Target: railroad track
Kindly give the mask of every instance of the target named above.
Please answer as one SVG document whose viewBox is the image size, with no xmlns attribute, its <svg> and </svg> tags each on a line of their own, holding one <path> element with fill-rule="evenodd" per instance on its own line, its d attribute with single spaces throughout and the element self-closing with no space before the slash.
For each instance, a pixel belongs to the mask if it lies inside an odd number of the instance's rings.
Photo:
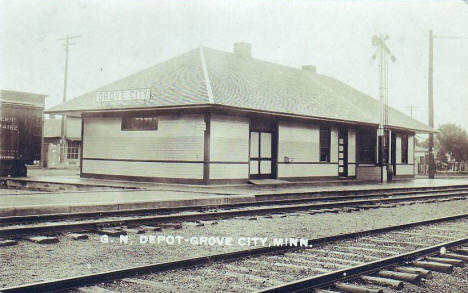
<svg viewBox="0 0 468 293">
<path fill-rule="evenodd" d="M 418 285 L 424 279 L 430 278 L 433 271 L 448 273 L 468 260 L 468 248 L 462 246 L 468 244 L 468 214 L 441 218 L 382 228 L 308 240 L 305 246 L 297 246 L 292 244 L 277 246 L 268 246 L 234 252 L 137 267 L 69 278 L 0 289 L 0 292 L 46 292 L 71 289 L 81 292 L 94 292 L 91 290 L 108 290 L 112 292 L 152 292 L 156 291 L 179 292 L 199 291 L 208 292 L 290 292 L 305 291 L 319 288 L 343 292 L 380 292 L 382 286 L 398 289 L 407 284 Z M 355 283 L 358 277 L 360 283 Z"/>
<path fill-rule="evenodd" d="M 344 211 L 349 212 L 362 209 L 389 207 L 393 207 L 397 204 L 427 203 L 439 201 L 458 200 L 466 199 L 468 193 L 462 190 L 443 192 L 438 190 L 433 194 L 435 192 L 412 195 L 387 195 L 374 198 L 337 200 L 337 198 L 329 199 L 313 199 L 318 202 L 294 204 L 287 204 L 279 205 L 280 201 L 275 201 L 276 205 L 271 205 L 270 201 L 266 206 L 257 206 L 253 207 L 249 205 L 241 208 L 231 208 L 219 211 L 207 212 L 187 212 L 173 215 L 139 216 L 120 217 L 68 222 L 66 221 L 37 224 L 32 224 L 13 225 L 0 227 L 0 237 L 7 238 L 45 233 L 50 234 L 65 232 L 99 232 L 104 228 L 125 226 L 126 227 L 136 227 L 142 225 L 160 225 L 170 223 L 193 222 L 204 220 L 215 220 L 247 216 L 267 215 L 305 211 L 310 213 L 333 212 L 337 212 Z"/>
<path fill-rule="evenodd" d="M 461 185 L 457 186 L 448 186 L 409 188 L 381 189 L 365 190 L 353 190 L 331 191 L 270 194 L 257 194 L 254 201 L 233 202 L 224 204 L 201 205 L 191 206 L 165 207 L 138 209 L 129 209 L 105 211 L 68 213 L 16 216 L 12 216 L 0 217 L 0 226 L 14 224 L 37 223 L 49 221 L 80 220 L 108 217 L 136 216 L 163 215 L 193 211 L 203 212 L 217 210 L 229 210 L 243 208 L 248 208 L 278 205 L 294 205 L 312 203 L 329 202 L 374 199 L 378 199 L 403 198 L 410 196 L 422 196 L 420 199 L 449 198 L 468 195 L 468 185 Z M 423 197 L 428 194 L 430 197 Z M 429 195 L 436 195 L 432 197 Z"/>
<path fill-rule="evenodd" d="M 70 231 L 95 232 L 103 227 L 120 226 L 135 227 L 139 225 L 154 225 L 168 223 L 178 223 L 187 221 L 216 220 L 236 217 L 262 215 L 268 215 L 282 213 L 291 213 L 297 211 L 307 211 L 315 213 L 325 212 L 354 211 L 352 210 L 386 207 L 391 207 L 397 204 L 401 204 L 421 202 L 430 202 L 467 199 L 468 194 L 468 188 L 461 188 L 437 189 L 414 191 L 403 191 L 381 194 L 359 194 L 351 196 L 332 196 L 296 199 L 264 200 L 252 203 L 238 203 L 212 206 L 165 208 L 138 211 L 144 215 L 131 216 L 137 212 L 136 210 L 92 213 L 42 215 L 36 216 L 0 217 L 0 237 L 20 237 L 24 235 L 46 233 L 50 234 Z M 88 220 L 78 220 L 86 215 L 94 218 Z M 190 209 L 199 209 L 199 212 L 189 212 Z M 146 217 L 145 213 L 158 214 Z M 127 212 L 126 217 L 121 217 Z M 177 214 L 166 214 L 172 212 Z"/>
</svg>

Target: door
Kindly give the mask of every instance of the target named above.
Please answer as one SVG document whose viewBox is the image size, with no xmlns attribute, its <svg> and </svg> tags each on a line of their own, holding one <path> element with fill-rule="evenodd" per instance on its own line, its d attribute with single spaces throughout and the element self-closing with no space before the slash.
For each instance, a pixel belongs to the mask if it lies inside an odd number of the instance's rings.
<svg viewBox="0 0 468 293">
<path fill-rule="evenodd" d="M 273 178 L 273 132 L 257 131 L 250 131 L 250 179 L 260 179 Z"/>
<path fill-rule="evenodd" d="M 338 138 L 338 175 L 341 177 L 347 177 L 348 175 L 348 151 L 347 153 L 348 147 L 348 129 L 346 128 L 341 128 L 339 129 Z"/>
</svg>

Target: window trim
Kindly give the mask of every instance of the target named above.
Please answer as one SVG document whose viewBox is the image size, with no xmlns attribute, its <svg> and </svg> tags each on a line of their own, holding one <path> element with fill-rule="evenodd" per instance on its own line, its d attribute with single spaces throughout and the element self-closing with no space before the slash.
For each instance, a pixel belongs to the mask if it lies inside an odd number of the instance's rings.
<svg viewBox="0 0 468 293">
<path fill-rule="evenodd" d="M 80 151 L 81 143 L 78 141 L 68 141 L 67 144 L 67 159 L 70 160 L 79 160 L 80 158 Z"/>
<path fill-rule="evenodd" d="M 319 131 L 319 161 L 322 162 L 326 163 L 327 161 L 328 163 L 330 162 L 331 152 L 331 127 L 327 126 L 320 126 Z M 322 146 L 322 134 L 323 132 L 324 134 L 325 130 L 328 136 L 327 142 L 327 146 Z M 327 149 L 327 156 L 326 160 L 322 160 L 322 149 Z"/>
<path fill-rule="evenodd" d="M 159 128 L 159 120 L 158 116 L 150 114 L 140 114 L 134 113 L 136 114 L 128 115 L 123 115 L 121 118 L 121 131 L 157 131 Z M 131 119 L 148 119 L 146 118 L 152 119 L 152 122 L 147 123 L 150 124 L 148 125 L 133 125 L 128 121 Z M 150 125 L 154 122 L 155 120 L 155 126 Z"/>
</svg>

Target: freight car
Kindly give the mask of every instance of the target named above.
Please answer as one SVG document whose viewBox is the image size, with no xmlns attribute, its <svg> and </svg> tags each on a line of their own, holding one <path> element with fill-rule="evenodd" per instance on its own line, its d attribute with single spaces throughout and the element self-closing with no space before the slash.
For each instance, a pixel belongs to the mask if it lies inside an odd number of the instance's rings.
<svg viewBox="0 0 468 293">
<path fill-rule="evenodd" d="M 27 165 L 31 164 L 41 159 L 41 154 L 43 115 L 45 95 L 12 91 L 4 90 L 0 90 L 0 176 L 27 176 Z"/>
</svg>

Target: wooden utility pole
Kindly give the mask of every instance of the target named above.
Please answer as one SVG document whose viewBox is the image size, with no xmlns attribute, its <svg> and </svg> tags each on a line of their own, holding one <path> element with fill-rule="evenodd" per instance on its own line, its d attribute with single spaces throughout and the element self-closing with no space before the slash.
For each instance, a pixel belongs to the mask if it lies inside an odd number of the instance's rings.
<svg viewBox="0 0 468 293">
<path fill-rule="evenodd" d="M 429 121 L 429 125 L 432 129 L 434 126 L 434 120 L 433 97 L 433 34 L 431 29 L 429 32 L 429 69 L 428 76 L 428 101 Z M 429 138 L 428 145 L 429 156 L 428 177 L 433 180 L 435 176 L 435 165 L 433 149 L 434 145 L 434 136 L 432 132 L 429 134 Z"/>
<path fill-rule="evenodd" d="M 63 101 L 64 104 L 66 102 L 67 88 L 68 65 L 69 50 L 69 46 L 76 44 L 69 41 L 73 39 L 79 38 L 81 36 L 71 36 L 67 35 L 65 38 L 61 38 L 57 40 L 60 41 L 65 41 L 64 45 L 65 49 L 65 61 L 64 78 Z M 66 135 L 65 131 L 66 127 L 66 118 L 65 114 L 62 114 L 61 123 L 61 130 L 60 153 L 60 163 L 64 165 L 65 159 Z"/>
<path fill-rule="evenodd" d="M 434 39 L 468 39 L 468 37 L 464 36 L 446 36 L 440 35 L 434 36 L 431 29 L 429 32 L 429 61 L 428 84 L 428 99 L 429 121 L 429 125 L 432 129 L 434 126 L 434 119 L 433 96 L 433 43 Z M 429 149 L 429 157 L 428 176 L 430 179 L 434 179 L 436 170 L 435 165 L 434 154 L 433 150 L 434 144 L 434 136 L 432 132 L 429 135 L 428 147 Z"/>
</svg>

